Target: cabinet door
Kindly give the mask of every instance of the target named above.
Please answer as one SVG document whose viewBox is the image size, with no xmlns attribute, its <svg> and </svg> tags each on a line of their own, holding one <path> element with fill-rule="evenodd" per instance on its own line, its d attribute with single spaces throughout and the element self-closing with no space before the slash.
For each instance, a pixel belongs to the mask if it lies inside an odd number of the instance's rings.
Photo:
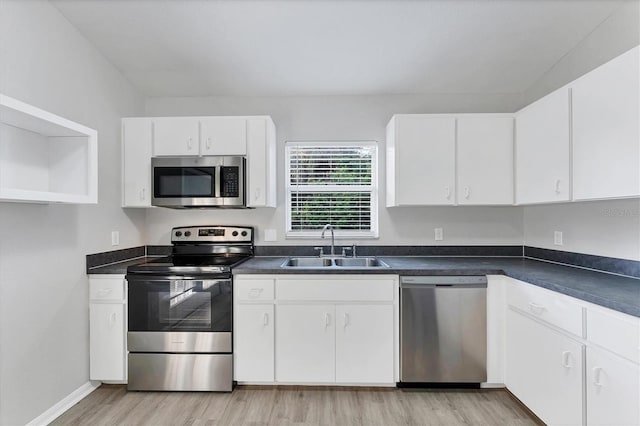
<svg viewBox="0 0 640 426">
<path fill-rule="evenodd" d="M 249 382 L 274 382 L 274 305 L 236 305 L 234 312 L 234 362 L 235 380 Z"/>
<path fill-rule="evenodd" d="M 394 383 L 393 368 L 394 364 L 393 313 L 393 307 L 389 305 L 337 305 L 336 310 L 336 381 L 340 383 Z"/>
<path fill-rule="evenodd" d="M 167 117 L 153 119 L 153 156 L 160 156 L 185 155 L 199 155 L 199 123 L 197 118 L 193 117 Z"/>
<path fill-rule="evenodd" d="M 247 154 L 246 139 L 246 119 L 238 117 L 209 117 L 200 119 L 201 131 L 201 155 L 239 155 L 243 156 Z"/>
<path fill-rule="evenodd" d="M 150 207 L 151 193 L 151 171 L 152 127 L 151 119 L 141 118 L 122 119 L 122 175 L 123 183 L 122 187 L 123 191 L 122 202 L 122 207 Z"/>
<path fill-rule="evenodd" d="M 516 115 L 516 203 L 521 204 L 529 204 L 566 201 L 570 200 L 570 134 L 569 89 L 563 88 L 541 99 L 520 112 Z"/>
<path fill-rule="evenodd" d="M 640 366 L 603 350 L 589 346 L 586 353 L 587 361 L 587 425 L 640 425 Z"/>
<path fill-rule="evenodd" d="M 465 205 L 509 205 L 513 203 L 513 118 L 509 117 L 472 116 L 457 118 L 457 172 L 458 176 L 457 195 L 458 204 Z"/>
<path fill-rule="evenodd" d="M 326 383 L 335 381 L 335 310 L 333 305 L 277 305 L 276 310 L 277 321 L 276 328 L 276 378 L 278 382 L 287 382 Z"/>
<path fill-rule="evenodd" d="M 640 136 L 639 125 L 640 109 L 639 104 L 640 80 L 639 75 L 640 47 L 637 47 L 584 76 L 572 84 L 573 142 L 573 196 L 575 200 L 597 199 L 636 196 L 640 194 Z"/>
<path fill-rule="evenodd" d="M 395 201 L 392 205 L 398 206 L 409 205 L 453 205 L 455 201 L 455 118 L 438 116 L 433 117 L 416 115 L 418 116 L 399 116 L 395 118 L 395 127 L 394 134 L 390 136 L 388 150 L 389 160 L 393 162 L 388 172 L 390 189 L 395 192 Z"/>
<path fill-rule="evenodd" d="M 250 207 L 275 207 L 275 130 L 271 122 L 265 118 L 248 118 L 247 123 L 247 178 L 248 182 L 247 189 L 247 205 Z"/>
<path fill-rule="evenodd" d="M 121 303 L 90 303 L 90 380 L 121 381 L 126 380 L 125 363 L 126 352 L 125 343 L 125 305 Z"/>
<path fill-rule="evenodd" d="M 556 424 L 577 425 L 582 424 L 583 382 L 583 345 L 535 321 L 509 309 L 507 313 L 506 338 L 506 384 L 508 389 L 547 424 Z"/>
</svg>

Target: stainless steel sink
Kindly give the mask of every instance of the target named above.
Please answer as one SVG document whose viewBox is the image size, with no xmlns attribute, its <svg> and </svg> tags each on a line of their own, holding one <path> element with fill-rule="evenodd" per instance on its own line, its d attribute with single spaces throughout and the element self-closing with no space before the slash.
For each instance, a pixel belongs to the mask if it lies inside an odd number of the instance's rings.
<svg viewBox="0 0 640 426">
<path fill-rule="evenodd" d="M 388 265 L 380 260 L 376 258 L 368 257 L 359 258 L 338 258 L 334 259 L 335 265 L 339 267 L 364 267 L 368 268 L 383 267 L 388 267 Z"/>
<path fill-rule="evenodd" d="M 307 258 L 302 257 L 300 258 L 292 258 L 288 259 L 285 263 L 283 263 L 282 267 L 297 267 L 301 268 L 320 267 L 328 267 L 332 266 L 332 261 L 328 258 L 315 258 L 311 257 Z"/>
<path fill-rule="evenodd" d="M 372 257 L 354 258 L 329 258 L 307 257 L 298 257 L 296 258 L 291 258 L 284 262 L 280 267 L 287 268 L 326 268 L 330 267 L 341 268 L 385 268 L 389 266 L 380 260 Z"/>
</svg>

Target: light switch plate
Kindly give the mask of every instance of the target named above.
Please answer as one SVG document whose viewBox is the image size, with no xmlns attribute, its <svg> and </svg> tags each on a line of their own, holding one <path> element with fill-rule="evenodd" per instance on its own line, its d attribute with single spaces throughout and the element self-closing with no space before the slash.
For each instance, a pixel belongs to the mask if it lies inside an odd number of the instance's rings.
<svg viewBox="0 0 640 426">
<path fill-rule="evenodd" d="M 277 233 L 276 229 L 265 229 L 264 234 L 264 241 L 267 242 L 273 242 L 277 241 Z"/>
<path fill-rule="evenodd" d="M 561 231 L 554 231 L 554 245 L 557 245 L 562 246 L 563 244 L 563 232 Z"/>
<path fill-rule="evenodd" d="M 434 237 L 436 241 L 441 241 L 444 239 L 443 234 L 443 228 L 434 228 Z"/>
</svg>

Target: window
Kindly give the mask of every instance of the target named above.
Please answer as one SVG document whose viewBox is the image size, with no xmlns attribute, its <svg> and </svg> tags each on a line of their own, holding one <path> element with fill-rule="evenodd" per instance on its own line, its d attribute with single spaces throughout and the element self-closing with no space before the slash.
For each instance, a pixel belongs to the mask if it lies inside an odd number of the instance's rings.
<svg viewBox="0 0 640 426">
<path fill-rule="evenodd" d="M 375 142 L 286 142 L 287 237 L 318 237 L 324 225 L 330 223 L 334 226 L 336 237 L 374 238 L 378 236 L 377 211 L 377 146 Z"/>
</svg>

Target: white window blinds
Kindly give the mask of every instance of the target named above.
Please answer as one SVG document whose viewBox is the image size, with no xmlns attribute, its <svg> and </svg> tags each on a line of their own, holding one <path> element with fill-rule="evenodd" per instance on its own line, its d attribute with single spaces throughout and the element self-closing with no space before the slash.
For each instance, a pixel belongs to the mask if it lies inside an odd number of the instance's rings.
<svg viewBox="0 0 640 426">
<path fill-rule="evenodd" d="M 324 224 L 330 223 L 335 227 L 337 236 L 354 237 L 377 237 L 377 183 L 376 179 L 377 147 L 375 142 L 329 142 L 325 143 L 311 142 L 287 142 L 286 147 L 287 179 L 287 235 L 292 236 L 308 236 L 317 237 Z"/>
</svg>

